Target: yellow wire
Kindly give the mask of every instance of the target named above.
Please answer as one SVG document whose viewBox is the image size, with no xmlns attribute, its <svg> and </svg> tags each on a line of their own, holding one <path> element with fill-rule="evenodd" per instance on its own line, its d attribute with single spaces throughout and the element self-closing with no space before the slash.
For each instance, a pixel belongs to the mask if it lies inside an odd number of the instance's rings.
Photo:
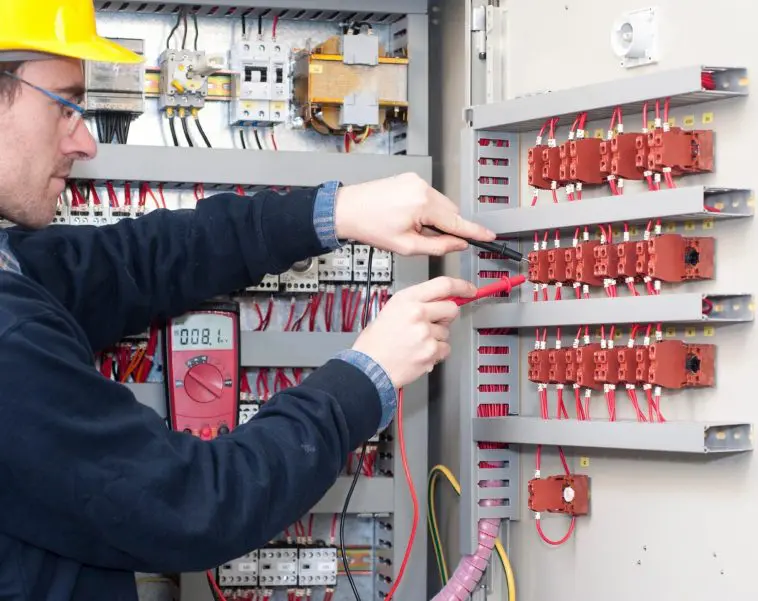
<svg viewBox="0 0 758 601">
<path fill-rule="evenodd" d="M 511 563 L 499 538 L 496 538 L 495 547 L 505 574 L 508 592 L 508 601 L 516 601 L 516 595 L 515 579 Z M 443 465 L 437 464 L 430 471 L 434 473 L 442 473 L 446 478 L 459 497 L 461 493 L 461 486 L 449 468 Z M 434 490 L 435 479 L 432 484 L 430 504 L 430 517 L 436 526 L 436 514 L 433 494 Z M 445 570 L 447 572 L 447 567 L 445 563 L 444 552 L 440 545 L 440 553 Z"/>
<path fill-rule="evenodd" d="M 436 505 L 434 502 L 436 487 L 436 481 L 440 473 L 448 468 L 441 466 L 436 466 L 431 470 L 431 474 L 432 479 L 430 487 L 430 497 L 432 501 L 429 504 L 429 510 L 428 520 L 430 529 L 437 533 L 439 532 L 437 523 L 436 510 Z M 445 582 L 449 580 L 449 573 L 444 554 L 440 545 L 440 557 L 443 580 Z M 454 489 L 457 484 L 453 475 L 450 473 L 446 476 Z M 455 491 L 460 495 L 460 487 Z"/>
</svg>

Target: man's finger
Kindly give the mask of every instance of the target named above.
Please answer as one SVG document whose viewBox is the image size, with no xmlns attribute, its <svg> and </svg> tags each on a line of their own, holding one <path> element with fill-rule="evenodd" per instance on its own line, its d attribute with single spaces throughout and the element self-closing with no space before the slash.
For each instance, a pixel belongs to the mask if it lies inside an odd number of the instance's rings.
<svg viewBox="0 0 758 601">
<path fill-rule="evenodd" d="M 432 335 L 437 341 L 442 342 L 446 342 L 449 340 L 450 334 L 449 328 L 441 325 L 435 324 L 431 324 L 432 331 Z"/>
<path fill-rule="evenodd" d="M 485 227 L 464 219 L 458 214 L 441 207 L 434 206 L 428 209 L 422 219 L 422 224 L 434 226 L 445 232 L 454 236 L 482 241 L 491 241 L 496 238 L 496 234 Z"/>
<path fill-rule="evenodd" d="M 444 300 L 450 297 L 461 297 L 470 298 L 476 295 L 476 287 L 468 281 L 442 276 L 408 288 L 404 291 L 406 298 L 420 302 L 426 303 L 439 300 Z"/>
<path fill-rule="evenodd" d="M 459 213 L 459 207 L 449 198 L 434 188 L 430 187 L 429 189 L 428 196 L 432 202 L 431 204 L 454 213 Z"/>
<path fill-rule="evenodd" d="M 454 302 L 447 300 L 440 301 L 436 301 L 423 304 L 425 317 L 428 321 L 433 323 L 444 322 L 449 322 L 457 318 L 460 312 L 460 307 Z"/>
<path fill-rule="evenodd" d="M 412 254 L 421 255 L 442 256 L 452 252 L 463 251 L 468 247 L 467 242 L 460 238 L 431 232 L 428 234 L 424 233 L 419 236 L 414 238 L 413 242 L 414 246 Z"/>
</svg>

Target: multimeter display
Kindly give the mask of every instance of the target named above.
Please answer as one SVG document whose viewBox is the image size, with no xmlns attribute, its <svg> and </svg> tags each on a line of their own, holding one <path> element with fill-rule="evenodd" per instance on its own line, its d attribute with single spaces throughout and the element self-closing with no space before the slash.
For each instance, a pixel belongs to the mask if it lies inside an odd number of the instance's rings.
<svg viewBox="0 0 758 601">
<path fill-rule="evenodd" d="M 182 351 L 201 350 L 229 350 L 234 348 L 233 321 L 222 315 L 206 313 L 207 314 L 192 314 L 174 321 L 171 330 L 173 349 Z"/>
<path fill-rule="evenodd" d="M 165 375 L 169 406 L 168 411 L 171 429 L 193 434 L 204 440 L 209 440 L 229 432 L 237 425 L 239 408 L 239 382 L 240 374 L 239 359 L 239 306 L 235 303 L 214 303 L 169 321 L 165 331 Z"/>
</svg>

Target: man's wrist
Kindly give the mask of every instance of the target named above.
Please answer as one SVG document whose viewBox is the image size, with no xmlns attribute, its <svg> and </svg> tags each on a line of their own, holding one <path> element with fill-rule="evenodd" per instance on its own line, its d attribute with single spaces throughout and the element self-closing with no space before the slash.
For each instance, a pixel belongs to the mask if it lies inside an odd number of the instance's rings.
<svg viewBox="0 0 758 601">
<path fill-rule="evenodd" d="M 359 351 L 350 349 L 338 353 L 335 358 L 346 362 L 361 370 L 375 385 L 378 392 L 382 410 L 382 415 L 379 428 L 380 431 L 386 428 L 395 416 L 398 401 L 397 392 L 385 370 L 369 356 Z"/>
<path fill-rule="evenodd" d="M 339 248 L 343 244 L 338 237 L 337 228 L 337 200 L 342 183 L 335 181 L 330 181 L 324 183 L 318 188 L 314 205 L 313 217 L 314 227 L 318 238 L 325 250 L 332 250 Z"/>
</svg>

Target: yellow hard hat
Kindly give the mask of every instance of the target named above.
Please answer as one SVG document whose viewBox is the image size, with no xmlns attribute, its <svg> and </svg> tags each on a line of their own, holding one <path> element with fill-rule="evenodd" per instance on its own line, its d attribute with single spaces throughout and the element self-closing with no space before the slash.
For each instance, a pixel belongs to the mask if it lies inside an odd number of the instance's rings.
<svg viewBox="0 0 758 601">
<path fill-rule="evenodd" d="M 27 52 L 48 54 L 101 62 L 126 63 L 138 63 L 143 61 L 141 57 L 117 44 L 99 36 L 96 30 L 95 8 L 92 0 L 0 0 L 0 61 L 4 52 L 19 53 Z"/>
</svg>

